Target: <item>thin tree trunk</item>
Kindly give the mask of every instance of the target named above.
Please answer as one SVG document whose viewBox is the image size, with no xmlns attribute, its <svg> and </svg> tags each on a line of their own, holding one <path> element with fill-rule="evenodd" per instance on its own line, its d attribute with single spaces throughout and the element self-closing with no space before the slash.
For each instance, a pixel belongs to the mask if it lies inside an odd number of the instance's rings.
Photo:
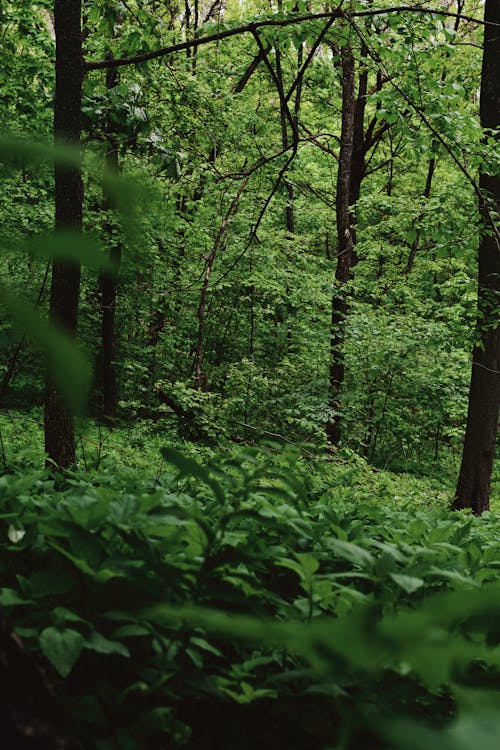
<svg viewBox="0 0 500 750">
<path fill-rule="evenodd" d="M 236 210 L 238 202 L 252 175 L 248 173 L 242 181 L 220 226 L 212 248 L 205 260 L 205 267 L 197 314 L 198 320 L 198 325 L 197 340 L 193 367 L 194 373 L 194 388 L 198 390 L 204 381 L 203 365 L 205 342 L 205 324 L 206 308 L 211 274 L 218 250 L 228 226 L 231 217 Z"/>
<path fill-rule="evenodd" d="M 284 178 L 284 184 L 287 194 L 287 202 L 285 210 L 285 224 L 288 235 L 295 235 L 294 194 L 293 184 Z M 287 149 L 289 145 L 289 141 L 287 119 L 287 113 L 285 107 L 285 102 L 280 99 L 280 115 L 281 135 L 282 145 L 283 149 Z M 277 49 L 275 54 L 276 64 L 276 76 L 283 91 L 283 78 L 281 62 L 281 52 Z"/>
<path fill-rule="evenodd" d="M 199 0 L 194 0 L 194 8 L 193 31 L 193 39 L 196 39 L 198 36 L 199 20 Z M 197 57 L 197 49 L 195 46 L 192 52 L 192 72 L 193 76 L 196 75 Z"/>
<path fill-rule="evenodd" d="M 185 0 L 184 6 L 185 12 L 185 20 L 186 40 L 190 39 L 191 20 L 191 9 L 190 5 L 189 0 Z M 189 61 L 192 55 L 192 49 L 187 47 L 186 52 L 186 56 Z"/>
<path fill-rule="evenodd" d="M 83 65 L 82 60 L 81 0 L 55 0 L 54 19 L 56 38 L 56 79 L 54 113 L 54 134 L 57 142 L 69 142 L 75 146 L 80 147 L 80 120 Z M 75 440 L 73 416 L 49 378 L 47 378 L 45 401 L 45 448 L 50 460 L 63 469 L 75 463 Z M 80 268 L 78 264 L 63 262 L 53 262 L 49 314 L 49 322 L 62 328 L 70 335 L 76 335 L 80 281 Z M 81 231 L 83 192 L 80 169 L 56 164 L 55 169 L 55 229 L 69 228 Z"/>
<path fill-rule="evenodd" d="M 362 67 L 359 76 L 358 91 L 354 108 L 353 145 L 350 173 L 349 190 L 349 204 L 351 208 L 350 219 L 350 229 L 352 237 L 353 248 L 352 253 L 352 265 L 356 264 L 358 259 L 355 250 L 356 241 L 355 218 L 352 211 L 360 196 L 361 186 L 366 170 L 365 158 L 367 150 L 367 145 L 365 141 L 364 122 L 367 97 L 368 77 L 368 71 L 367 67 Z M 367 55 L 367 48 L 363 45 L 361 49 L 361 66 L 363 62 Z"/>
<path fill-rule="evenodd" d="M 329 402 L 330 414 L 326 426 L 327 440 L 335 446 L 341 441 L 341 412 L 340 396 L 345 373 L 344 356 L 345 321 L 348 310 L 345 287 L 351 275 L 353 252 L 353 239 L 351 231 L 350 200 L 350 180 L 354 140 L 354 119 L 355 99 L 354 70 L 355 64 L 351 48 L 347 46 L 342 49 L 342 121 L 336 201 L 336 219 L 338 240 L 337 261 L 334 290 L 332 300 L 329 385 Z"/>
<path fill-rule="evenodd" d="M 112 221 L 108 220 L 104 228 L 108 235 L 110 244 L 109 257 L 114 268 L 113 272 L 102 271 L 99 278 L 101 314 L 102 368 L 102 406 L 104 419 L 111 424 L 115 420 L 118 396 L 116 366 L 116 334 L 115 325 L 117 288 L 118 282 L 117 273 L 121 259 L 121 246 L 119 240 L 114 237 Z M 107 135 L 105 162 L 107 169 L 115 173 L 119 173 L 119 148 L 114 125 L 110 117 L 106 125 Z M 119 81 L 117 69 L 109 68 L 106 74 L 106 88 L 108 92 L 116 86 Z M 104 195 L 104 208 L 108 211 L 113 210 L 113 198 L 105 188 Z"/>
<path fill-rule="evenodd" d="M 407 277 L 411 273 L 420 242 L 420 228 L 417 227 L 415 237 L 413 241 L 407 262 L 404 273 Z M 429 199 L 431 190 L 433 177 L 434 176 L 436 160 L 434 156 L 429 161 L 427 176 L 423 196 L 426 201 Z M 419 215 L 419 221 L 422 217 L 422 214 Z"/>
<path fill-rule="evenodd" d="M 453 508 L 471 508 L 477 516 L 489 508 L 491 481 L 495 453 L 500 405 L 500 326 L 498 313 L 500 296 L 500 246 L 498 229 L 492 232 L 491 213 L 500 214 L 500 176 L 480 174 L 480 187 L 484 197 L 480 209 L 484 222 L 479 246 L 478 263 L 478 342 L 474 348 L 466 430 L 461 465 Z M 481 123 L 484 129 L 497 129 L 500 124 L 500 36 L 500 5 L 497 0 L 486 0 L 485 11 L 484 44 L 480 103 Z"/>
</svg>

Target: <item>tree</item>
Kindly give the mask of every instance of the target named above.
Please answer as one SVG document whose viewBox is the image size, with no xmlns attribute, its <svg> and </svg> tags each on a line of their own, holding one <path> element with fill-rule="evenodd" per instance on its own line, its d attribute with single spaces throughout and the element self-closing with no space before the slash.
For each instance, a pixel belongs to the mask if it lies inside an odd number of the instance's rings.
<svg viewBox="0 0 500 750">
<path fill-rule="evenodd" d="M 461 466 L 453 505 L 454 509 L 471 508 L 478 515 L 489 508 L 492 472 L 495 454 L 500 404 L 500 331 L 499 316 L 500 294 L 500 238 L 497 221 L 500 210 L 500 174 L 488 172 L 482 167 L 479 184 L 482 194 L 480 209 L 483 224 L 478 252 L 478 309 L 477 318 L 478 338 L 473 350 L 467 421 Z M 481 80 L 480 107 L 481 124 L 487 139 L 493 137 L 498 141 L 498 129 L 500 125 L 500 50 L 500 4 L 495 0 L 486 0 L 483 57 Z"/>
<path fill-rule="evenodd" d="M 108 218 L 104 228 L 109 238 L 110 247 L 109 252 L 109 258 L 113 266 L 112 270 L 105 270 L 101 272 L 99 279 L 101 314 L 101 331 L 102 353 L 101 373 L 102 381 L 102 406 L 104 419 L 112 424 L 116 415 L 117 401 L 118 397 L 116 365 L 116 336 L 115 325 L 117 290 L 118 286 L 117 273 L 121 259 L 121 247 L 120 240 L 114 236 L 112 220 Z M 112 118 L 108 115 L 106 125 L 106 135 L 107 139 L 105 155 L 105 164 L 110 173 L 119 173 L 119 147 Z M 106 88 L 109 93 L 118 83 L 118 71 L 110 67 L 106 72 Z M 109 211 L 113 210 L 113 198 L 105 188 L 103 202 L 105 210 Z"/>
<path fill-rule="evenodd" d="M 354 247 L 350 209 L 350 183 L 354 142 L 355 114 L 355 65 L 351 46 L 346 44 L 341 53 L 342 75 L 342 123 L 336 198 L 336 217 L 338 242 L 337 249 L 337 264 L 335 278 L 335 286 L 332 301 L 329 386 L 331 415 L 327 423 L 327 437 L 330 443 L 335 445 L 340 442 L 340 405 L 338 400 L 344 377 L 343 347 L 345 332 L 345 320 L 348 309 L 345 286 L 350 280 Z"/>
<path fill-rule="evenodd" d="M 119 142 L 121 169 L 158 190 L 158 202 L 145 202 L 137 222 L 142 267 L 131 274 L 134 252 L 127 252 L 117 308 L 115 279 L 105 271 L 100 276 L 103 351 L 96 383 L 101 386 L 109 372 L 109 417 L 115 401 L 114 363 L 131 376 L 122 378 L 120 398 L 130 413 L 146 414 L 144 398 L 154 400 L 154 383 L 161 381 L 169 398 L 199 403 L 206 414 L 217 403 L 219 428 L 240 419 L 262 429 L 286 422 L 293 439 L 320 435 L 333 405 L 330 443 L 342 440 L 380 463 L 404 435 L 405 460 L 439 454 L 435 445 L 459 442 L 464 409 L 463 365 L 447 375 L 446 354 L 439 356 L 439 378 L 456 398 L 456 410 L 438 409 L 432 397 L 427 404 L 398 363 L 400 324 L 415 312 L 415 330 L 433 331 L 422 322 L 440 320 L 444 332 L 460 289 L 470 283 L 475 228 L 469 220 L 466 239 L 458 217 L 476 209 L 470 185 L 456 189 L 458 169 L 438 137 L 440 133 L 455 154 L 469 154 L 468 145 L 479 143 L 473 98 L 479 77 L 478 25 L 467 22 L 472 44 L 465 46 L 462 33 L 454 48 L 449 3 L 444 21 L 437 11 L 383 9 L 363 3 L 359 10 L 301 15 L 297 9 L 211 34 L 208 27 L 184 36 L 186 18 L 174 17 L 178 43 L 160 47 L 172 41 L 157 4 L 131 2 L 120 8 L 119 33 L 112 34 L 113 9 L 103 0 L 85 5 L 85 71 L 92 71 L 84 98 L 84 131 L 89 141 Z M 336 189 L 339 140 L 346 145 L 341 129 L 340 78 L 349 44 L 354 60 L 354 116 L 348 190 Z M 84 276 L 78 331 L 85 345 L 96 346 L 95 276 Z M 332 262 L 331 243 L 341 252 L 333 261 L 341 274 L 350 255 L 350 271 L 336 288 L 335 304 L 346 302 L 348 319 L 341 309 L 331 331 L 339 337 L 332 353 L 329 346 Z M 463 357 L 475 298 L 471 293 L 457 306 L 452 349 Z M 328 235 L 336 202 L 353 244 L 349 253 Z M 95 226 L 102 217 L 101 193 L 89 182 L 86 224 Z M 380 348 L 380 319 L 387 321 L 387 362 L 366 342 L 370 329 Z M 14 396 L 36 390 L 38 374 L 33 366 L 18 379 Z M 339 370 L 327 404 L 325 381 L 331 355 Z M 118 235 L 113 221 L 104 221 L 102 234 L 110 251 Z M 419 383 L 431 393 L 432 375 L 422 365 Z M 37 294 L 32 271 L 33 288 L 24 288 L 20 272 L 14 283 L 31 299 Z M 406 356 L 408 373 L 416 362 L 418 344 Z M 193 76 L 193 55 L 174 54 L 197 48 L 199 66 Z M 108 68 L 107 91 L 97 71 Z M 445 290 L 457 270 L 464 277 Z M 122 343 L 116 355 L 114 325 Z M 134 65 L 165 57 L 164 63 Z M 414 268 L 406 279 L 401 272 L 405 266 Z M 233 211 L 231 200 L 238 195 L 238 208 Z M 51 81 L 45 103 L 51 106 Z M 112 194 L 107 209 L 115 210 Z M 120 81 L 111 75 L 121 68 Z M 425 117 L 437 132 L 425 127 Z"/>
<path fill-rule="evenodd" d="M 54 111 L 54 135 L 56 143 L 68 143 L 79 148 L 80 142 L 81 94 L 83 69 L 82 56 L 81 0 L 55 0 L 54 11 L 54 22 L 56 38 L 56 77 Z M 73 415 L 51 380 L 47 377 L 45 399 L 45 448 L 50 460 L 63 469 L 75 463 L 75 440 Z M 50 322 L 66 331 L 71 336 L 75 335 L 77 327 L 80 280 L 80 266 L 76 263 L 54 261 L 52 269 L 49 315 Z M 55 162 L 55 230 L 67 229 L 81 231 L 83 191 L 80 171 L 77 167 Z"/>
<path fill-rule="evenodd" d="M 356 253 L 356 232 L 354 208 L 360 197 L 362 182 L 366 175 L 366 157 L 379 142 L 390 125 L 384 122 L 380 124 L 374 115 L 365 131 L 365 114 L 368 96 L 368 69 L 366 65 L 368 50 L 364 41 L 361 45 L 357 91 L 355 85 L 356 62 L 350 43 L 341 49 L 340 54 L 342 73 L 342 116 L 336 192 L 337 261 L 334 293 L 332 297 L 332 311 L 330 335 L 329 396 L 330 415 L 326 425 L 327 440 L 333 445 L 339 445 L 341 438 L 341 410 L 340 397 L 345 376 L 344 349 L 346 319 L 349 309 L 349 292 L 346 286 L 352 277 L 353 268 L 358 260 Z M 379 92 L 382 86 L 382 75 L 378 73 L 374 92 Z"/>
<path fill-rule="evenodd" d="M 99 277 L 99 290 L 100 294 L 102 359 L 101 366 L 102 398 L 103 417 L 109 424 L 113 424 L 116 414 L 118 396 L 116 362 L 116 353 L 117 341 L 115 326 L 118 280 L 117 275 L 121 260 L 122 249 L 120 240 L 116 235 L 115 228 L 112 219 L 108 216 L 104 228 L 109 240 L 109 257 L 112 266 L 112 270 L 103 270 Z M 111 175 L 118 175 L 120 171 L 119 154 L 119 143 L 117 135 L 117 126 L 113 119 L 112 109 L 109 104 L 104 125 L 105 149 L 105 165 Z M 119 81 L 119 71 L 110 67 L 106 72 L 106 93 L 109 101 Z M 103 209 L 111 213 L 116 206 L 110 191 L 104 186 Z M 112 39 L 116 34 L 115 23 L 115 14 L 108 11 L 106 15 L 110 26 Z M 112 58 L 112 53 L 108 50 L 108 56 Z"/>
</svg>

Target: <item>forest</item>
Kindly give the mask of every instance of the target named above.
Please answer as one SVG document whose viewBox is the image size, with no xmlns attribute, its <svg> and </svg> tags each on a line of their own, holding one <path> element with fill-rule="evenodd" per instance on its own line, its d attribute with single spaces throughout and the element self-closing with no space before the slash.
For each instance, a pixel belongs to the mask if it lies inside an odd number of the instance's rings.
<svg viewBox="0 0 500 750">
<path fill-rule="evenodd" d="M 500 393 L 500 0 L 97 0 L 0 0 L 0 713 L 4 746 L 19 750 L 496 750 L 500 747 L 500 487 L 498 433 Z"/>
</svg>

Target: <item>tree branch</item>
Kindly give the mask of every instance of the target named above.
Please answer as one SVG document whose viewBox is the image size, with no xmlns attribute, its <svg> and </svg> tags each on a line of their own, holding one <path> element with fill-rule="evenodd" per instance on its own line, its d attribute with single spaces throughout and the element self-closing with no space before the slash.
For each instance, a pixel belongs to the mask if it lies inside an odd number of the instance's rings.
<svg viewBox="0 0 500 750">
<path fill-rule="evenodd" d="M 202 45 L 247 33 L 253 34 L 261 28 L 270 27 L 285 27 L 308 21 L 343 18 L 349 20 L 356 18 L 406 12 L 414 12 L 455 18 L 456 14 L 448 11 L 436 9 L 424 8 L 420 6 L 412 7 L 404 5 L 387 8 L 370 9 L 348 13 L 338 8 L 331 11 L 286 18 L 265 19 L 229 29 L 225 29 L 217 33 L 188 40 L 149 52 L 128 57 L 102 60 L 98 61 L 84 61 L 84 71 L 88 71 L 114 67 L 118 67 L 145 62 L 151 60 L 161 58 L 180 51 L 196 48 Z M 480 25 L 487 25 L 500 26 L 500 24 L 493 24 L 482 19 L 462 15 L 461 19 Z"/>
</svg>

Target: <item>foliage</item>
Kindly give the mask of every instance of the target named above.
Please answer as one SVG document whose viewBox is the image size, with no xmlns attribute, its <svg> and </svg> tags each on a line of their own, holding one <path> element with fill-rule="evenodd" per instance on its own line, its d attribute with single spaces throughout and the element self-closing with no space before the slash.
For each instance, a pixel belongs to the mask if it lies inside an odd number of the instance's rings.
<svg viewBox="0 0 500 750">
<path fill-rule="evenodd" d="M 168 463 L 154 481 L 142 472 L 126 472 L 105 461 L 98 471 L 51 478 L 44 471 L 7 474 L 1 479 L 1 609 L 28 648 L 42 654 L 62 711 L 70 718 L 86 747 L 121 748 L 172 746 L 199 747 L 201 742 L 230 748 L 240 723 L 247 728 L 242 747 L 358 747 L 362 741 L 377 747 L 406 747 L 411 721 L 420 723 L 412 747 L 436 747 L 453 739 L 472 749 L 473 733 L 480 731 L 493 743 L 499 729 L 489 713 L 498 695 L 497 613 L 499 549 L 494 514 L 480 520 L 461 514 L 450 516 L 443 498 L 432 501 L 429 484 L 420 488 L 421 510 L 415 510 L 415 501 L 392 496 L 388 482 L 365 466 L 305 462 L 294 449 L 282 453 L 272 446 L 266 449 L 246 449 L 209 460 L 206 467 L 168 447 L 163 454 Z M 478 713 L 485 689 L 489 697 Z"/>
<path fill-rule="evenodd" d="M 268 70 L 261 62 L 240 93 L 235 90 L 255 56 L 254 42 L 247 35 L 157 64 L 123 67 L 111 89 L 100 71 L 89 72 L 84 81 L 85 229 L 91 234 L 98 226 L 102 245 L 121 243 L 123 249 L 116 317 L 118 382 L 122 418 L 166 416 L 157 398 L 158 384 L 181 409 L 195 411 L 198 435 L 213 441 L 224 435 L 251 439 L 263 431 L 285 433 L 293 441 L 311 441 L 322 446 L 327 407 L 330 308 L 335 249 L 335 176 L 340 124 L 340 75 L 335 51 L 345 40 L 345 27 L 335 23 L 306 71 L 300 105 L 301 138 L 284 178 L 293 188 L 294 236 L 288 234 L 284 219 L 289 193 L 276 177 L 285 163 L 277 94 Z M 346 444 L 379 465 L 430 472 L 454 472 L 465 420 L 468 361 L 475 314 L 475 249 L 478 237 L 476 195 L 445 147 L 474 170 L 486 153 L 480 143 L 476 97 L 480 58 L 475 28 L 453 31 L 451 20 L 414 13 L 381 15 L 359 22 L 359 33 L 367 37 L 369 88 L 365 126 L 386 129 L 370 159 L 360 198 L 355 209 L 358 258 L 352 292 L 354 313 L 346 341 L 347 380 L 342 400 Z M 38 299 L 42 316 L 47 304 L 42 253 L 25 254 L 51 227 L 52 183 L 45 159 L 29 159 L 18 147 L 16 160 L 5 147 L 0 216 L 5 246 L 0 265 L 0 279 L 30 303 Z M 155 3 L 116 5 L 94 1 L 86 9 L 86 54 L 89 59 L 129 55 L 157 48 L 176 39 L 178 19 L 174 7 L 157 8 Z M 38 61 L 40 84 L 24 86 L 22 99 L 8 98 L 14 133 L 29 137 L 20 109 L 39 125 L 38 136 L 48 137 L 51 77 L 46 58 L 54 53 L 49 11 L 31 12 L 27 3 L 5 3 L 6 49 L 23 45 L 22 32 L 28 32 L 30 56 L 18 55 L 9 80 L 27 79 L 23 69 Z M 99 295 L 95 263 L 83 269 L 79 338 L 96 370 L 91 399 L 93 411 L 100 407 Z M 284 87 L 293 83 L 302 40 L 310 42 L 323 28 L 323 22 L 312 21 L 303 25 L 268 29 L 261 36 L 279 49 Z M 42 400 L 41 358 L 31 356 L 29 339 L 24 342 L 9 392 L 1 397 L 13 406 Z M 229 218 L 210 273 L 202 338 L 202 389 L 194 386 L 193 367 L 199 329 L 200 284 L 211 249 L 245 174 L 258 163 Z M 100 164 L 112 122 L 124 183 L 114 181 L 119 218 L 103 206 Z M 269 13 L 267 8 L 230 6 L 220 24 Z M 2 321 L 6 369 L 20 341 L 8 322 Z M 437 160 L 430 198 L 422 197 L 430 158 Z M 419 245 L 411 274 L 403 272 L 418 231 Z M 424 123 L 412 102 L 428 115 L 446 145 Z M 378 88 L 374 55 L 387 81 Z M 191 436 L 180 418 L 180 435 Z M 78 257 L 89 256 L 88 243 Z"/>
<path fill-rule="evenodd" d="M 478 117 L 479 32 L 474 23 L 422 11 L 360 15 L 355 26 L 318 20 L 259 29 L 268 58 L 259 62 L 255 37 L 247 34 L 149 63 L 122 67 L 113 82 L 100 70 L 86 72 L 82 102 L 83 160 L 69 149 L 43 145 L 51 140 L 54 39 L 50 2 L 1 2 L 0 215 L 2 234 L 0 263 L 2 383 L 0 387 L 0 617 L 32 653 L 82 747 L 103 750 L 220 747 L 330 750 L 499 747 L 499 550 L 497 513 L 477 519 L 448 510 L 463 435 L 476 304 L 476 251 L 480 233 L 474 177 L 477 170 L 495 174 L 495 135 L 483 139 Z M 345 427 L 341 448 L 326 447 L 331 307 L 336 262 L 335 187 L 341 127 L 341 48 L 348 43 L 354 52 L 358 90 L 366 74 L 365 133 L 375 138 L 367 149 L 361 194 L 354 207 L 356 254 L 344 351 L 347 374 L 339 406 Z M 187 4 L 93 0 L 84 4 L 86 60 L 135 55 L 256 20 L 283 20 L 324 7 L 294 2 Z M 41 402 L 47 354 L 52 374 L 78 417 L 78 467 L 62 475 L 43 467 Z M 83 264 L 78 350 L 46 322 L 51 258 Z M 114 274 L 118 287 L 115 323 L 119 402 L 113 429 L 102 424 L 102 273 Z M 84 234 L 53 234 L 53 159 L 82 167 L 85 191 Z M 111 140 L 116 147 L 120 176 L 102 167 Z M 108 250 L 121 248 L 120 268 L 108 261 Z M 462 10 L 474 16 L 481 4 L 468 0 Z M 494 478 L 492 508 L 498 509 L 498 478 Z M 352 10 L 374 10 L 362 0 Z M 300 87 L 295 77 L 307 61 Z M 319 34 L 323 41 L 308 59 Z"/>
</svg>

